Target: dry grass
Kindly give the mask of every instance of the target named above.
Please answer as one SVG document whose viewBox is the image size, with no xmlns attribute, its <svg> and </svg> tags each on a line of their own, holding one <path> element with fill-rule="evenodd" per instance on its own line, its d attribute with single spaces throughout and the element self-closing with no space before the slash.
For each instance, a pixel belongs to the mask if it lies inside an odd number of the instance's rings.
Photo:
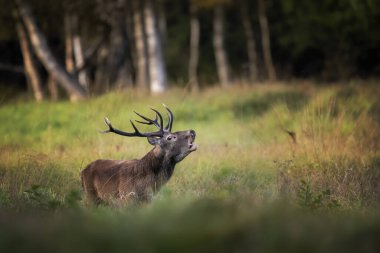
<svg viewBox="0 0 380 253">
<path fill-rule="evenodd" d="M 115 251 L 158 252 L 217 252 L 252 251 L 275 252 L 324 252 L 328 251 L 363 252 L 374 252 L 378 249 L 379 217 L 377 210 L 380 193 L 380 160 L 378 151 L 380 146 L 380 90 L 378 86 L 364 85 L 318 87 L 308 84 L 241 87 L 228 90 L 211 89 L 195 95 L 189 95 L 179 90 L 174 90 L 165 95 L 146 98 L 140 94 L 115 92 L 83 103 L 71 104 L 66 102 L 35 104 L 31 102 L 3 105 L 0 109 L 0 118 L 5 119 L 0 126 L 0 251 L 72 252 Z M 79 173 L 86 164 L 98 158 L 128 159 L 141 157 L 151 148 L 145 140 L 110 135 L 100 135 L 97 131 L 103 129 L 102 117 L 108 116 L 116 127 L 129 130 L 129 118 L 134 118 L 133 110 L 150 115 L 149 106 L 159 107 L 162 102 L 170 106 L 176 115 L 174 130 L 193 129 L 197 132 L 198 151 L 193 153 L 178 165 L 172 178 L 150 204 L 119 209 L 105 207 L 82 210 Z"/>
<path fill-rule="evenodd" d="M 196 129 L 199 150 L 179 165 L 172 180 L 168 184 L 165 197 L 178 198 L 185 196 L 192 198 L 214 197 L 221 198 L 248 198 L 257 201 L 273 201 L 285 192 L 293 196 L 297 195 L 302 180 L 311 186 L 312 191 L 331 190 L 330 198 L 338 201 L 342 206 L 351 207 L 374 206 L 379 197 L 378 153 L 380 134 L 377 114 L 379 89 L 374 86 L 334 86 L 323 88 L 303 84 L 292 86 L 279 85 L 246 87 L 224 91 L 211 89 L 190 97 L 178 89 L 162 96 L 146 98 L 138 94 L 112 94 L 87 102 L 75 104 L 58 103 L 6 105 L 0 108 L 0 116 L 9 119 L 0 126 L 1 138 L 0 170 L 2 191 L 10 194 L 11 198 L 22 202 L 23 192 L 33 185 L 40 185 L 52 191 L 62 198 L 71 191 L 80 189 L 78 174 L 87 163 L 98 158 L 125 159 L 140 157 L 151 148 L 143 140 L 122 138 L 114 135 L 100 135 L 96 132 L 103 128 L 101 118 L 107 114 L 115 125 L 128 129 L 134 109 L 149 115 L 149 106 L 158 107 L 162 101 L 171 106 L 176 116 L 175 129 Z M 285 131 L 295 132 L 294 140 Z"/>
</svg>

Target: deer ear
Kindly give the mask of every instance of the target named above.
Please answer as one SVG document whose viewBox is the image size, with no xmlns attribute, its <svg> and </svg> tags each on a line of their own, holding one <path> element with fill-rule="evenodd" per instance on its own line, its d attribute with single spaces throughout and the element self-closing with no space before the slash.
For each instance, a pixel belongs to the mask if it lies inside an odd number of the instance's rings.
<svg viewBox="0 0 380 253">
<path fill-rule="evenodd" d="M 147 137 L 149 143 L 154 146 L 157 145 L 161 144 L 160 143 L 161 138 L 153 137 Z"/>
</svg>

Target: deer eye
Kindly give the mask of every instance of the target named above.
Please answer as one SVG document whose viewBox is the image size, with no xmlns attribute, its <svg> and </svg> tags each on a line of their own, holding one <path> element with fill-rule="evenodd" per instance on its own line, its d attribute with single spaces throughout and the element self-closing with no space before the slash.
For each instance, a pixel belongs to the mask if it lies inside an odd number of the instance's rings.
<svg viewBox="0 0 380 253">
<path fill-rule="evenodd" d="M 166 138 L 168 141 L 174 140 L 178 137 L 174 136 L 171 135 Z"/>
</svg>

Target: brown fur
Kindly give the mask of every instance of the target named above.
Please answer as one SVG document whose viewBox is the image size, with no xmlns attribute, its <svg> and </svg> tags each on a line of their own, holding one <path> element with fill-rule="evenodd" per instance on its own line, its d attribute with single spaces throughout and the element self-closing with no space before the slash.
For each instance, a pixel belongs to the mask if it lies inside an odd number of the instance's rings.
<svg viewBox="0 0 380 253">
<path fill-rule="evenodd" d="M 176 164 L 187 156 L 192 151 L 196 150 L 196 146 L 193 143 L 195 136 L 195 131 L 185 131 L 165 134 L 162 138 L 149 140 L 156 146 L 141 159 L 127 160 L 97 160 L 91 163 L 82 171 L 81 176 L 86 203 L 92 202 L 97 205 L 101 203 L 106 203 L 110 204 L 115 203 L 126 203 L 131 199 L 141 202 L 145 202 L 149 200 L 154 193 L 155 193 L 169 180 L 173 173 Z M 172 137 L 175 136 L 175 141 Z"/>
</svg>

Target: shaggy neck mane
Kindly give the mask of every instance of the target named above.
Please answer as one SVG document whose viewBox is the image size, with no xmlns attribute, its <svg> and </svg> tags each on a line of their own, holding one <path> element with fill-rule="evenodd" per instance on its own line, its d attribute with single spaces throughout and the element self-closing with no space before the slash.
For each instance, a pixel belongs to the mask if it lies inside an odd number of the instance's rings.
<svg viewBox="0 0 380 253">
<path fill-rule="evenodd" d="M 159 147 L 157 146 L 154 148 L 149 152 L 139 161 L 139 165 L 140 169 L 148 169 L 153 172 L 157 179 L 163 183 L 164 183 L 169 180 L 173 173 L 175 165 L 176 164 L 172 158 L 167 156 L 163 150 Z"/>
</svg>

